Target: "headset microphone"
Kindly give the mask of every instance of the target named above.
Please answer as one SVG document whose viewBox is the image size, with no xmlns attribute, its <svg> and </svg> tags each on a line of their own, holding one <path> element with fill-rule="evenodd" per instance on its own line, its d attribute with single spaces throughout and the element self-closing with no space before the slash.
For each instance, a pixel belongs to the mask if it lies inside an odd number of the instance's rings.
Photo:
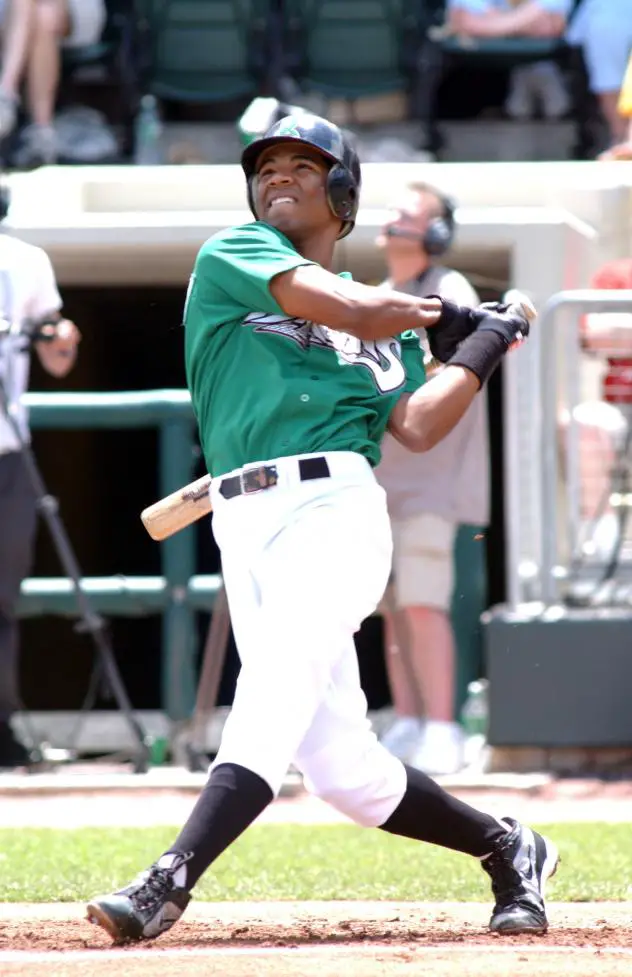
<svg viewBox="0 0 632 977">
<path fill-rule="evenodd" d="M 397 237 L 423 242 L 426 235 L 393 226 L 387 228 L 384 233 L 388 237 Z"/>
</svg>

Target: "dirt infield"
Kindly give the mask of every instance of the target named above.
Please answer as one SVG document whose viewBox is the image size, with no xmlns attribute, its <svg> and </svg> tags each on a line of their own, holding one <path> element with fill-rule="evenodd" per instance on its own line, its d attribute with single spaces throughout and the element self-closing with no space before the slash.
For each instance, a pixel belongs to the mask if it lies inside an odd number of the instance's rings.
<svg viewBox="0 0 632 977">
<path fill-rule="evenodd" d="M 422 973 L 431 977 L 460 974 L 476 977 L 551 975 L 570 977 L 626 977 L 632 972 L 632 904 L 615 903 L 572 905 L 550 904 L 550 933 L 542 937 L 501 938 L 486 932 L 489 904 L 334 903 L 192 904 L 182 922 L 154 943 L 114 949 L 105 934 L 85 921 L 83 905 L 28 906 L 5 904 L 0 906 L 0 973 L 5 977 L 84 977 L 104 977 L 116 968 L 123 977 L 156 977 L 162 975 L 195 977 L 215 973 L 230 977 L 338 977 L 398 977 Z"/>
<path fill-rule="evenodd" d="M 550 932 L 544 937 L 500 938 L 486 931 L 491 904 L 289 903 L 221 904 L 193 903 L 180 924 L 156 942 L 114 949 L 106 934 L 86 922 L 84 905 L 38 905 L 0 904 L 0 976 L 8 977 L 105 977 L 118 970 L 119 977 L 287 977 L 413 977 L 507 977 L 629 977 L 632 973 L 632 903 L 550 904 Z M 44 826 L 73 828 L 89 825 L 181 824 L 196 799 L 192 791 L 73 791 L 70 796 L 62 790 L 44 794 L 23 790 L 6 793 L 0 806 L 0 827 Z M 499 815 L 511 813 L 523 820 L 545 822 L 570 820 L 632 821 L 632 784 L 584 780 L 555 782 L 530 790 L 450 790 L 468 802 Z M 261 818 L 262 822 L 327 823 L 346 820 L 322 802 L 301 793 L 295 798 L 278 800 Z"/>
</svg>

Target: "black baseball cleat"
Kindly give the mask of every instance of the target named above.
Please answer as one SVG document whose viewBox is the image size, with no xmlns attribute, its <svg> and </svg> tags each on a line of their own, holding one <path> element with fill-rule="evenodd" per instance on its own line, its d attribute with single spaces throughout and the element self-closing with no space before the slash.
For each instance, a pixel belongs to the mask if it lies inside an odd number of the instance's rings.
<svg viewBox="0 0 632 977">
<path fill-rule="evenodd" d="M 490 931 L 504 934 L 545 933 L 548 928 L 544 898 L 546 881 L 553 876 L 559 863 L 558 851 L 550 840 L 510 818 L 503 818 L 502 822 L 508 826 L 509 830 L 507 835 L 481 864 L 492 880 L 492 890 L 496 900 L 489 925 Z"/>
<path fill-rule="evenodd" d="M 155 864 L 141 874 L 128 886 L 112 894 L 98 897 L 87 905 L 87 917 L 90 922 L 103 928 L 117 944 L 156 938 L 175 924 L 185 910 L 191 898 L 190 892 L 175 883 L 174 874 L 190 856 L 177 855 L 170 868 L 162 868 Z"/>
</svg>

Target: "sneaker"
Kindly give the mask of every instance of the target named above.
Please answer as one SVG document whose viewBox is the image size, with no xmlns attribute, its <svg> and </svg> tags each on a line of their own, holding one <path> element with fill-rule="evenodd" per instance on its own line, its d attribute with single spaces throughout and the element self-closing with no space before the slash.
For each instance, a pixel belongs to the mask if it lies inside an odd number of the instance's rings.
<svg viewBox="0 0 632 977">
<path fill-rule="evenodd" d="M 571 109 L 571 98 L 562 72 L 558 64 L 552 61 L 542 61 L 531 65 L 531 87 L 539 101 L 544 118 L 556 120 L 565 117 Z"/>
<path fill-rule="evenodd" d="M 501 822 L 508 826 L 508 833 L 491 854 L 482 860 L 482 866 L 492 880 L 492 890 L 496 900 L 489 926 L 492 932 L 511 934 L 530 933 L 545 933 L 548 928 L 544 899 L 546 880 L 554 875 L 559 863 L 558 851 L 551 841 L 510 818 L 503 818 Z"/>
<path fill-rule="evenodd" d="M 529 65 L 523 65 L 512 69 L 510 76 L 509 90 L 504 107 L 505 111 L 510 118 L 517 120 L 525 120 L 533 117 L 535 108 L 534 98 L 530 83 Z"/>
<path fill-rule="evenodd" d="M 25 168 L 43 165 L 50 165 L 56 162 L 58 155 L 58 142 L 56 132 L 52 125 L 31 124 L 25 127 L 21 134 L 21 144 L 15 152 L 13 161 L 15 166 Z"/>
<path fill-rule="evenodd" d="M 409 716 L 398 716 L 380 737 L 380 742 L 386 749 L 403 762 L 407 762 L 418 747 L 424 730 L 424 722 L 417 717 Z"/>
<path fill-rule="evenodd" d="M 409 758 L 410 765 L 430 776 L 450 776 L 461 770 L 464 764 L 464 740 L 463 731 L 460 725 L 454 722 L 429 721 L 425 725 L 421 739 Z"/>
<path fill-rule="evenodd" d="M 117 944 L 155 938 L 172 927 L 185 910 L 191 898 L 190 892 L 176 883 L 176 878 L 189 859 L 192 853 L 163 856 L 158 863 L 140 874 L 129 886 L 112 894 L 98 897 L 87 905 L 87 917 L 90 922 L 103 928 Z M 161 866 L 160 862 L 168 862 L 168 867 Z"/>
</svg>

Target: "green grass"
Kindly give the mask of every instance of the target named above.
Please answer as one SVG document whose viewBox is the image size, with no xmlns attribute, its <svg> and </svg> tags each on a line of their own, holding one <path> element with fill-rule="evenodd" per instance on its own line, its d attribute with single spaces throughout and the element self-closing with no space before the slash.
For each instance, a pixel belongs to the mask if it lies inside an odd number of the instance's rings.
<svg viewBox="0 0 632 977">
<path fill-rule="evenodd" d="M 431 846 L 352 826 L 316 826 L 257 825 L 249 830 L 216 862 L 195 890 L 195 898 L 212 901 L 318 900 L 490 901 L 488 880 L 474 859 Z M 159 856 L 177 836 L 174 828 L 51 830 L 0 830 L 0 900 L 15 902 L 80 901 L 122 886 Z M 632 900 L 632 832 L 629 824 L 595 824 L 549 825 L 542 829 L 558 844 L 564 862 L 548 890 L 549 898 L 557 901 Z"/>
</svg>

